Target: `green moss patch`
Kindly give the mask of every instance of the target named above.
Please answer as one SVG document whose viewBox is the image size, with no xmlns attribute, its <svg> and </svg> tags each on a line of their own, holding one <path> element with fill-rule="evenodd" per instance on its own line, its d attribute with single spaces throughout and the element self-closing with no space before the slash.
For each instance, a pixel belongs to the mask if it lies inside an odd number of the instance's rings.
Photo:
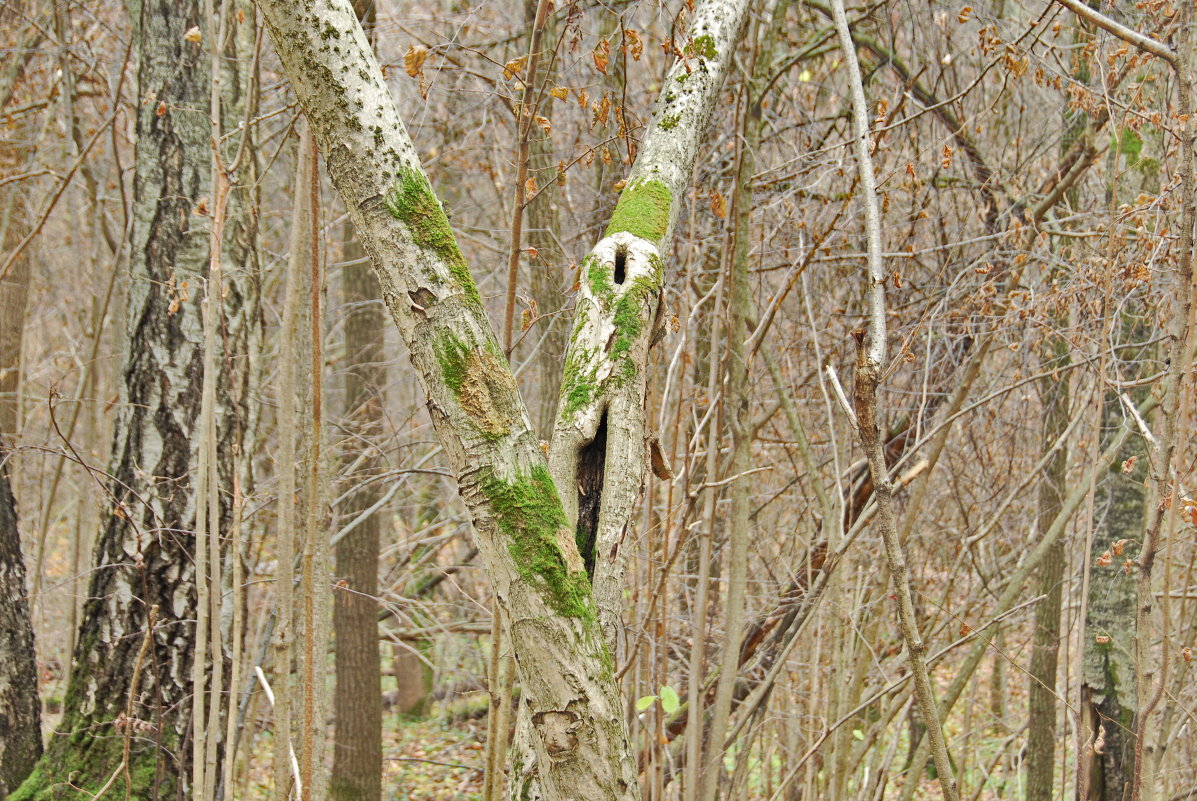
<svg viewBox="0 0 1197 801">
<path fill-rule="evenodd" d="M 587 282 L 593 296 L 605 302 L 609 300 L 614 293 L 614 285 L 608 270 L 600 261 L 592 257 L 588 257 L 584 264 L 586 271 Z M 611 235 L 612 231 L 608 230 L 607 234 Z"/>
<path fill-rule="evenodd" d="M 123 758 L 124 737 L 116 732 L 110 724 L 97 731 L 83 726 L 72 737 L 52 738 L 50 747 L 23 783 L 8 797 L 8 801 L 71 801 L 96 794 L 120 766 Z M 127 785 L 132 799 L 174 796 L 177 777 L 171 767 L 173 763 L 166 754 L 173 749 L 173 739 L 169 734 L 162 739 L 163 769 L 160 777 L 154 746 L 148 747 L 142 735 L 133 739 L 128 770 L 128 786 L 124 775 L 119 777 L 104 797 L 124 798 Z"/>
<path fill-rule="evenodd" d="M 562 413 L 571 419 L 583 408 L 591 402 L 598 388 L 597 367 L 593 365 L 594 348 L 582 348 L 568 357 L 564 366 L 560 402 Z"/>
<path fill-rule="evenodd" d="M 611 358 L 619 364 L 619 369 L 624 378 L 630 379 L 635 376 L 636 366 L 633 360 L 629 358 L 633 344 L 640 335 L 644 327 L 643 310 L 649 297 L 657 292 L 658 288 L 650 279 L 641 277 L 634 280 L 633 285 L 619 298 L 613 316 L 614 330 L 614 338 L 610 347 Z"/>
<path fill-rule="evenodd" d="M 436 354 L 445 382 L 480 433 L 488 439 L 498 439 L 508 434 L 518 417 L 517 390 L 509 368 L 498 352 L 498 347 L 492 340 L 483 347 L 474 347 L 464 342 L 454 333 L 446 332 L 439 337 L 435 345 Z"/>
<path fill-rule="evenodd" d="M 483 473 L 480 486 L 496 517 L 498 528 L 507 539 L 509 550 L 519 576 L 539 590 L 550 607 L 560 615 L 577 618 L 589 623 L 594 621 L 591 585 L 585 570 L 571 570 L 561 549 L 559 534 L 568 528 L 565 515 L 554 483 L 546 468 L 542 464 L 508 482 L 489 471 Z"/>
<path fill-rule="evenodd" d="M 717 51 L 713 37 L 708 34 L 704 34 L 695 38 L 687 48 L 687 55 L 701 57 L 707 60 L 714 60 L 717 56 Z"/>
<path fill-rule="evenodd" d="M 621 231 L 657 244 L 663 240 L 668 229 L 672 202 L 671 192 L 663 182 L 649 179 L 633 181 L 622 192 L 606 232 L 607 237 Z"/>
<path fill-rule="evenodd" d="M 463 291 L 468 301 L 480 307 L 481 299 L 474 281 L 449 225 L 447 217 L 426 176 L 417 169 L 400 168 L 397 182 L 384 197 L 386 207 L 393 217 L 403 223 L 408 229 L 415 244 L 424 250 L 431 251 L 447 266 L 455 281 Z"/>
</svg>

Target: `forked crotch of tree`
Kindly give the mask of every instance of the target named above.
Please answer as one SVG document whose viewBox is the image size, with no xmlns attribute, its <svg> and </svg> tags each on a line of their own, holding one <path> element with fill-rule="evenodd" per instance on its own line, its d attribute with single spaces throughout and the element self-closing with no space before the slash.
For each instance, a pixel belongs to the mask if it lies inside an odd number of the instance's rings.
<svg viewBox="0 0 1197 801">
<path fill-rule="evenodd" d="M 660 305 L 673 226 L 748 6 L 747 0 L 706 0 L 696 5 L 685 35 L 674 37 L 675 60 L 604 237 L 582 262 L 579 291 L 552 442 L 546 458 L 465 261 L 398 113 L 367 40 L 348 0 L 297 9 L 281 0 L 266 0 L 260 6 L 332 178 L 380 277 L 384 301 L 411 353 L 433 421 L 473 517 L 478 547 L 506 615 L 522 682 L 512 779 L 524 797 L 635 798 L 640 792 L 617 684 L 610 633 L 617 617 L 624 575 L 623 534 L 643 482 L 647 449 L 643 411 L 647 355 L 660 325 Z"/>
</svg>

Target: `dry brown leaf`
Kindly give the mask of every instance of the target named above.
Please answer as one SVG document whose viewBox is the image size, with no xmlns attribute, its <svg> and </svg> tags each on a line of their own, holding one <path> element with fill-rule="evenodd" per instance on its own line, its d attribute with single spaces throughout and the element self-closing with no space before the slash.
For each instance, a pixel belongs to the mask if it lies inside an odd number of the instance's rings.
<svg viewBox="0 0 1197 801">
<path fill-rule="evenodd" d="M 606 75 L 610 52 L 610 43 L 605 39 L 599 41 L 592 53 L 592 57 L 596 68 L 600 73 Z"/>
<path fill-rule="evenodd" d="M 523 71 L 527 61 L 527 56 L 523 56 L 509 61 L 504 65 L 504 79 L 509 80 Z"/>
<path fill-rule="evenodd" d="M 725 219 L 727 215 L 727 208 L 726 201 L 720 192 L 715 189 L 711 189 L 708 194 L 709 199 L 712 212 L 720 219 Z"/>
<path fill-rule="evenodd" d="M 403 62 L 405 71 L 410 77 L 415 78 L 421 75 L 428 51 L 422 46 L 411 46 L 404 55 Z"/>
<path fill-rule="evenodd" d="M 639 60 L 643 53 L 644 49 L 644 44 L 642 39 L 637 31 L 632 29 L 625 29 L 624 34 L 624 42 L 623 46 L 624 50 L 632 55 L 633 60 Z"/>
</svg>

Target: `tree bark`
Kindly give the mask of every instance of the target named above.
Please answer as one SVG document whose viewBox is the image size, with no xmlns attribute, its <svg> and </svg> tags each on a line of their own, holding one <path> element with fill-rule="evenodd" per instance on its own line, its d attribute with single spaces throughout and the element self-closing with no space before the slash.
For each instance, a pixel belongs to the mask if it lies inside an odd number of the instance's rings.
<svg viewBox="0 0 1197 801">
<path fill-rule="evenodd" d="M 1055 690 L 1061 629 L 1062 582 L 1066 557 L 1063 538 L 1058 538 L 1052 545 L 1038 571 L 1037 594 L 1044 596 L 1035 607 L 1035 623 L 1029 672 L 1027 753 L 1026 762 L 1027 801 L 1050 801 L 1053 796 L 1053 783 L 1057 741 L 1057 694 Z M 1067 490 L 1068 449 L 1065 444 L 1054 452 L 1045 470 L 1038 497 L 1038 529 L 1045 532 L 1062 506 Z M 1069 401 L 1067 380 L 1044 382 L 1046 412 L 1043 433 L 1044 447 L 1051 448 L 1068 427 Z M 1057 346 L 1055 355 L 1065 348 Z"/>
<path fill-rule="evenodd" d="M 42 752 L 40 710 L 34 642 L 16 512 L 16 504 L 10 487 L 6 453 L 4 462 L 0 464 L 0 730 L 6 732 L 0 738 L 0 797 L 9 789 L 16 788 L 30 774 Z"/>
<path fill-rule="evenodd" d="M 24 253 L 9 267 L 8 274 L 0 278 L 0 730 L 6 733 L 0 737 L 0 795 L 19 786 L 31 771 L 43 751 L 35 649 L 16 503 L 10 480 L 11 446 L 17 437 L 20 358 L 29 281 L 29 255 Z M 0 188 L 0 252 L 7 253 L 25 239 L 29 225 L 29 183 L 17 181 Z M 0 142 L 0 170 L 6 172 L 23 170 L 30 154 L 28 126 L 19 125 Z M 0 110 L 6 105 L 21 78 L 33 48 L 31 39 L 13 55 L 9 74 L 5 74 L 5 96 L 0 98 Z M 5 12 L 0 17 L 5 24 L 14 24 L 16 15 Z"/>
<path fill-rule="evenodd" d="M 333 765 L 328 794 L 333 801 L 380 801 L 382 794 L 382 699 L 378 620 L 380 517 L 377 513 L 366 516 L 335 548 L 333 615 L 335 664 Z M 380 288 L 351 223 L 342 228 L 342 294 L 345 313 L 344 416 L 355 434 L 347 439 L 342 458 L 345 463 L 357 465 L 352 477 L 371 479 L 383 464 L 373 439 L 383 432 L 383 393 L 387 378 L 384 354 L 386 313 L 380 301 Z M 377 503 L 385 488 L 382 482 L 367 479 L 347 501 L 344 512 L 348 519 L 355 519 Z M 356 0 L 355 11 L 372 43 L 374 38 L 375 6 L 370 0 Z"/>
<path fill-rule="evenodd" d="M 130 793 L 140 799 L 171 799 L 186 792 L 191 768 L 188 727 L 197 610 L 194 553 L 196 509 L 192 476 L 199 445 L 195 436 L 203 372 L 203 331 L 199 301 L 209 266 L 207 206 L 210 202 L 211 125 L 208 114 L 211 74 L 207 47 L 183 37 L 192 26 L 207 29 L 199 1 L 134 3 L 139 96 L 154 98 L 138 106 L 128 324 L 129 348 L 114 439 L 110 483 L 65 701 L 63 722 L 34 773 L 13 798 L 48 799 L 76 793 L 67 783 L 95 792 L 118 769 L 126 771 Z M 258 321 L 253 261 L 228 267 L 220 321 L 223 345 L 218 378 L 215 438 L 220 486 L 231 486 L 246 422 L 247 344 Z M 158 617 L 140 674 L 139 689 L 129 704 L 135 665 L 154 608 Z M 220 494 L 220 532 L 227 531 L 231 507 L 227 493 Z M 224 654 L 214 655 L 215 670 L 226 669 Z M 215 720 L 208 736 L 219 737 Z"/>
</svg>

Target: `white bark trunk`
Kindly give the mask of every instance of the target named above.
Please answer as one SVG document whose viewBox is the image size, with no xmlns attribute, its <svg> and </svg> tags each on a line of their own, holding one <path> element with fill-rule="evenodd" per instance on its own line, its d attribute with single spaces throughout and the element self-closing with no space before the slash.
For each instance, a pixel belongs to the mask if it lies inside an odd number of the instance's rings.
<svg viewBox="0 0 1197 801">
<path fill-rule="evenodd" d="M 604 635 L 614 649 L 624 585 L 625 561 L 621 547 L 625 530 L 642 487 L 645 464 L 644 400 L 648 351 L 657 332 L 664 285 L 664 259 L 668 257 L 674 224 L 693 174 L 694 164 L 730 64 L 733 47 L 747 13 L 748 0 L 706 0 L 696 7 L 690 32 L 674 45 L 681 53 L 665 79 L 653 117 L 604 238 L 584 260 L 571 338 L 567 350 L 558 411 L 550 453 L 550 465 L 570 526 L 575 529 L 591 574 Z"/>
<path fill-rule="evenodd" d="M 280 56 L 308 118 L 331 175 L 379 275 L 385 303 L 410 350 L 432 417 L 475 523 L 476 541 L 500 600 L 510 612 L 512 638 L 534 730 L 535 765 L 521 764 L 515 772 L 535 773 L 553 798 L 635 799 L 638 789 L 610 654 L 598 632 L 590 585 L 522 400 L 487 319 L 476 288 L 390 97 L 368 42 L 349 3 L 344 0 L 299 9 L 283 0 L 264 0 L 260 4 Z"/>
</svg>

